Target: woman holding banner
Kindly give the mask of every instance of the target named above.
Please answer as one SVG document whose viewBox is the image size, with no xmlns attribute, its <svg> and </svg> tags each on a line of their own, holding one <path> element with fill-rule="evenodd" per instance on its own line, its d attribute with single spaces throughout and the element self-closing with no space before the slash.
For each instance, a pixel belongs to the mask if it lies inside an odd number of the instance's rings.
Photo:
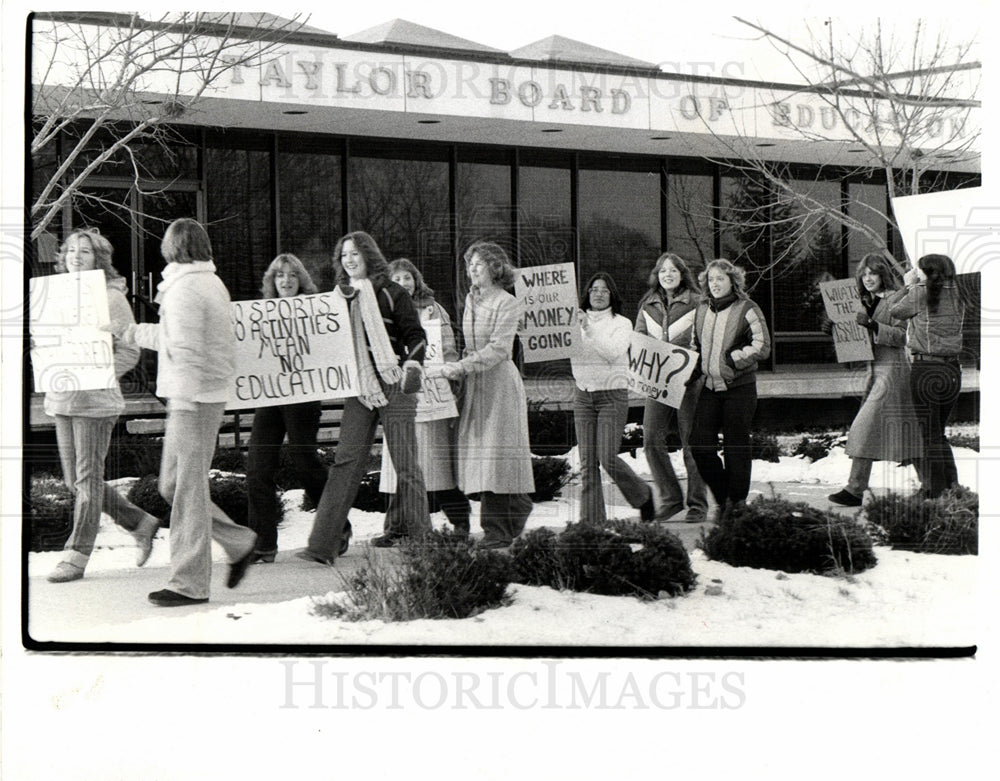
<svg viewBox="0 0 1000 781">
<path fill-rule="evenodd" d="M 916 461 L 920 454 L 920 440 L 910 392 L 910 370 L 905 353 L 905 323 L 891 315 L 888 297 L 899 288 L 898 277 L 885 258 L 876 252 L 865 256 L 859 264 L 855 275 L 862 306 L 857 315 L 857 323 L 870 332 L 873 352 L 872 373 L 865 396 L 848 434 L 846 452 L 851 458 L 851 469 L 847 484 L 842 490 L 828 497 L 831 502 L 844 506 L 861 507 L 874 461 Z"/>
<path fill-rule="evenodd" d="M 435 512 L 440 507 L 458 534 L 467 537 L 470 531 L 470 504 L 468 499 L 457 487 L 455 464 L 457 417 L 415 422 L 415 430 L 419 465 L 423 473 L 430 511 Z M 446 310 L 433 299 L 434 291 L 426 284 L 420 271 L 408 259 L 402 258 L 389 263 L 390 278 L 407 292 L 413 300 L 425 331 L 432 328 L 440 331 L 441 358 L 446 362 L 457 361 L 458 355 L 451 320 Z M 379 491 L 386 493 L 395 494 L 397 480 L 388 449 L 382 448 L 382 472 Z"/>
<path fill-rule="evenodd" d="M 481 241 L 470 246 L 463 255 L 472 289 L 466 299 L 463 321 L 465 351 L 462 360 L 445 364 L 436 371 L 449 379 L 466 381 L 458 437 L 458 481 L 460 489 L 467 495 L 477 494 L 480 498 L 480 522 L 485 535 L 479 546 L 487 549 L 508 547 L 523 530 L 532 508 L 530 496 L 534 489 L 527 421 L 527 403 L 522 379 L 512 360 L 512 349 L 521 313 L 518 300 L 504 289 L 512 285 L 514 270 L 504 250 L 494 243 Z"/>
<path fill-rule="evenodd" d="M 588 281 L 581 297 L 578 315 L 581 328 L 581 341 L 578 353 L 570 359 L 576 387 L 574 401 L 574 418 L 582 475 L 579 521 L 602 524 L 607 520 L 600 468 L 604 469 L 632 507 L 639 508 L 641 520 L 650 521 L 655 516 L 652 490 L 618 454 L 621 439 L 628 412 L 628 365 L 627 354 L 632 326 L 628 318 L 621 315 L 621 300 L 616 286 L 609 273 L 599 272 Z"/>
<path fill-rule="evenodd" d="M 717 518 L 727 517 L 732 508 L 744 503 L 749 492 L 752 463 L 750 433 L 757 400 L 756 373 L 758 362 L 767 358 L 770 352 L 770 336 L 761 310 L 744 292 L 745 271 L 724 259 L 710 261 L 699 278 L 709 297 L 697 307 L 691 346 L 701 354 L 699 365 L 703 378 L 703 386 L 698 396 L 690 443 L 700 473 L 710 489 L 718 505 Z M 724 461 L 718 456 L 718 438 L 722 431 Z"/>
<path fill-rule="evenodd" d="M 277 551 L 277 525 L 280 514 L 275 476 L 279 468 L 281 445 L 287 433 L 289 455 L 309 501 L 317 507 L 325 485 L 327 472 L 317 454 L 317 435 L 322 410 L 320 401 L 308 401 L 303 403 L 261 407 L 255 409 L 250 439 L 247 461 L 248 526 L 258 535 L 253 562 L 274 562 Z M 319 290 L 299 258 L 289 253 L 282 253 L 274 259 L 263 275 L 262 290 L 264 298 L 281 298 L 315 294 Z M 347 535 L 340 546 L 346 551 Z"/>
<path fill-rule="evenodd" d="M 44 401 L 44 411 L 55 418 L 55 428 L 64 481 L 74 497 L 73 528 L 64 548 L 64 558 L 48 577 L 49 582 L 59 583 L 82 579 L 95 543 L 102 512 L 106 512 L 116 523 L 132 533 L 138 545 L 137 566 L 143 566 L 149 558 L 159 521 L 130 502 L 104 481 L 104 466 L 114 426 L 126 406 L 118 382 L 111 389 L 47 391 Z M 125 295 L 127 284 L 112 265 L 113 246 L 95 229 L 80 229 L 72 232 L 60 249 L 56 262 L 56 270 L 63 273 L 100 270 L 104 273 L 110 319 L 124 324 L 135 323 Z M 114 337 L 113 354 L 115 378 L 119 379 L 138 362 L 139 349 Z"/>
<path fill-rule="evenodd" d="M 644 451 L 659 495 L 655 519 L 665 520 L 679 513 L 685 506 L 683 493 L 669 457 L 668 434 L 673 426 L 677 427 L 683 449 L 683 458 L 687 474 L 687 512 L 684 520 L 694 523 L 705 521 L 708 506 L 706 485 L 698 471 L 689 443 L 689 439 L 700 386 L 696 381 L 688 387 L 680 408 L 675 409 L 653 399 L 646 399 L 643 426 Z M 698 287 L 689 264 L 677 254 L 667 252 L 658 258 L 648 279 L 649 290 L 640 302 L 634 331 L 684 347 L 690 343 L 698 292 Z"/>
<path fill-rule="evenodd" d="M 949 256 L 928 253 L 919 259 L 916 266 L 904 275 L 905 287 L 893 296 L 890 302 L 892 316 L 907 321 L 907 346 L 911 354 L 910 390 L 922 434 L 923 458 L 921 470 L 922 493 L 929 498 L 937 497 L 946 489 L 959 483 L 953 452 L 945 434 L 945 427 L 961 388 L 961 370 L 959 362 L 965 306 L 958 289 L 955 265 Z"/>
<path fill-rule="evenodd" d="M 161 252 L 167 264 L 157 291 L 160 322 L 123 326 L 113 322 L 112 329 L 120 331 L 124 341 L 158 351 L 157 393 L 168 400 L 159 485 L 160 495 L 172 506 L 170 524 L 171 576 L 167 588 L 149 594 L 150 601 L 161 607 L 173 607 L 209 601 L 212 540 L 220 545 L 231 562 L 226 587 L 233 588 L 243 579 L 255 548 L 256 533 L 233 522 L 210 498 L 209 471 L 224 410 L 233 388 L 235 372 L 235 339 L 228 291 L 216 272 L 211 245 L 206 229 L 194 219 L 182 218 L 170 224 L 161 243 Z"/>
<path fill-rule="evenodd" d="M 401 287 L 389 279 L 388 264 L 372 236 L 357 230 L 339 239 L 334 252 L 337 292 L 345 299 L 349 314 L 360 383 L 361 395 L 345 399 L 337 450 L 317 510 L 307 546 L 297 557 L 331 566 L 350 533 L 347 517 L 365 473 L 378 422 L 382 422 L 385 446 L 389 449 L 398 477 L 398 489 L 390 501 L 384 523 L 384 533 L 370 541 L 375 547 L 392 547 L 405 538 L 417 539 L 430 530 L 425 484 L 418 461 L 414 424 L 416 396 L 427 341 L 412 300 Z"/>
</svg>

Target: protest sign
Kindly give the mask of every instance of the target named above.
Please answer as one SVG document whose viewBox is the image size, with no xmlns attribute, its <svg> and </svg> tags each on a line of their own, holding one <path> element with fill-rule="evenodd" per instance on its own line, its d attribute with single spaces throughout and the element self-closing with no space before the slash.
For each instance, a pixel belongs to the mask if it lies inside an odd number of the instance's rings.
<svg viewBox="0 0 1000 781">
<path fill-rule="evenodd" d="M 515 270 L 515 293 L 523 308 L 523 316 L 520 324 L 519 333 L 526 363 L 546 361 L 569 357 L 575 353 L 580 337 L 580 327 L 575 316 L 578 306 L 575 272 L 572 262 L 525 268 Z"/>
<path fill-rule="evenodd" d="M 846 279 L 819 283 L 819 285 L 827 315 L 833 323 L 832 333 L 838 362 L 863 361 L 872 361 L 873 356 L 869 331 L 856 322 L 857 313 L 863 311 L 856 280 Z"/>
<path fill-rule="evenodd" d="M 628 386 L 631 391 L 656 400 L 670 407 L 679 408 L 685 392 L 686 383 L 697 365 L 700 354 L 643 334 L 632 332 L 628 352 Z"/>
<path fill-rule="evenodd" d="M 925 254 L 944 254 L 953 259 L 958 274 L 980 272 L 989 260 L 1000 261 L 1000 193 L 992 192 L 988 196 L 982 187 L 891 198 L 893 214 L 897 222 L 906 252 L 912 264 Z"/>
<path fill-rule="evenodd" d="M 236 378 L 227 409 L 237 409 L 299 403 L 312 400 L 340 399 L 359 395 L 357 369 L 347 305 L 336 293 L 322 293 L 312 295 L 233 302 L 231 311 L 236 340 Z"/>
<path fill-rule="evenodd" d="M 422 422 L 457 417 L 458 411 L 449 381 L 442 376 L 432 377 L 424 376 L 422 388 L 417 394 L 417 404 L 415 422 Z M 443 363 L 441 320 L 422 320 L 421 324 L 424 329 L 427 340 L 427 347 L 424 364 L 429 366 Z"/>
<path fill-rule="evenodd" d="M 114 367 L 112 334 L 100 328 L 110 324 L 105 273 L 100 269 L 81 272 L 71 272 L 29 279 L 29 328 L 32 339 L 31 360 L 33 369 L 34 387 L 37 392 L 108 389 L 118 387 Z"/>
</svg>

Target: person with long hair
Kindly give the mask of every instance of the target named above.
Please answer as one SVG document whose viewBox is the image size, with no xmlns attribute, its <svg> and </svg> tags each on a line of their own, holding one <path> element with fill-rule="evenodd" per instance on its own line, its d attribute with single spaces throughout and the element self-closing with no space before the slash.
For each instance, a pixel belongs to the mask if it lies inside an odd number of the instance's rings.
<svg viewBox="0 0 1000 781">
<path fill-rule="evenodd" d="M 326 481 L 327 471 L 317 454 L 317 437 L 322 409 L 321 402 L 314 400 L 299 403 L 261 407 L 255 409 L 248 450 L 247 466 L 248 526 L 258 534 L 254 557 L 255 562 L 274 562 L 278 547 L 277 523 L 281 515 L 275 477 L 279 467 L 281 447 L 287 433 L 289 456 L 303 486 L 305 494 L 314 507 L 318 505 Z M 300 259 L 293 254 L 281 253 L 273 260 L 263 275 L 262 290 L 264 298 L 282 298 L 314 294 L 319 291 Z"/>
<path fill-rule="evenodd" d="M 158 606 L 171 607 L 208 602 L 211 573 L 211 542 L 216 541 L 231 561 L 226 586 L 232 589 L 241 582 L 252 559 L 257 534 L 233 521 L 210 498 L 209 471 L 223 414 L 234 386 L 236 350 L 229 293 L 216 271 L 210 239 L 204 227 L 194 219 L 182 218 L 170 223 L 161 242 L 161 253 L 167 262 L 156 298 L 159 308 L 159 322 L 128 325 L 121 334 L 124 340 L 158 352 L 157 393 L 168 400 L 158 491 L 171 506 L 170 531 L 171 573 L 167 588 L 149 594 L 149 600 Z"/>
<path fill-rule="evenodd" d="M 914 461 L 920 456 L 920 439 L 909 388 L 910 371 L 905 352 L 905 324 L 890 313 L 889 296 L 900 287 L 898 277 L 883 255 L 872 253 L 865 256 L 859 264 L 855 275 L 862 306 L 856 321 L 870 333 L 873 358 L 869 383 L 860 408 L 849 430 L 846 451 L 851 458 L 851 468 L 847 484 L 842 490 L 828 497 L 831 502 L 846 506 L 861 506 L 875 461 Z"/>
<path fill-rule="evenodd" d="M 442 510 L 458 535 L 469 536 L 471 505 L 468 499 L 457 487 L 455 460 L 456 448 L 457 418 L 428 420 L 415 423 L 418 459 L 424 477 L 430 511 Z M 434 298 L 434 291 L 425 282 L 422 274 L 410 260 L 401 258 L 389 263 L 389 273 L 392 280 L 403 288 L 412 298 L 425 329 L 435 322 L 441 331 L 442 360 L 446 362 L 457 361 L 459 357 L 451 320 L 447 312 Z M 397 480 L 388 449 L 383 449 L 380 492 L 395 494 Z"/>
<path fill-rule="evenodd" d="M 757 400 L 756 373 L 759 363 L 770 355 L 770 337 L 762 311 L 744 292 L 745 272 L 725 258 L 710 261 L 699 278 L 708 296 L 697 308 L 692 336 L 692 348 L 700 352 L 699 368 L 702 376 L 703 386 L 698 396 L 690 442 L 698 470 L 710 489 L 718 506 L 716 519 L 727 517 L 734 507 L 744 504 L 750 489 L 752 461 L 750 433 Z M 724 460 L 718 456 L 718 439 L 721 430 Z"/>
<path fill-rule="evenodd" d="M 508 547 L 523 530 L 533 505 L 529 495 L 534 489 L 527 421 L 527 403 L 522 379 L 512 359 L 512 347 L 522 311 L 517 299 L 506 290 L 513 282 L 514 271 L 508 256 L 498 244 L 478 240 L 465 251 L 464 258 L 471 289 L 466 299 L 463 320 L 465 350 L 461 360 L 444 364 L 437 371 L 448 379 L 466 381 L 458 433 L 458 481 L 461 492 L 480 499 L 480 524 L 485 534 L 478 546 L 488 549 Z"/>
<path fill-rule="evenodd" d="M 332 566 L 349 532 L 348 514 L 366 471 L 378 423 L 383 422 L 384 447 L 388 448 L 398 477 L 397 491 L 391 497 L 384 521 L 384 533 L 369 542 L 376 547 L 391 547 L 406 539 L 419 539 L 430 530 L 426 489 L 418 458 L 415 432 L 416 392 L 419 387 L 419 375 L 426 348 L 425 336 L 414 303 L 405 290 L 389 278 L 388 264 L 374 239 L 363 231 L 354 231 L 340 238 L 334 252 L 337 293 L 345 299 L 349 315 L 359 376 L 360 396 L 345 399 L 340 428 L 340 437 L 306 548 L 297 554 L 299 558 Z M 417 374 L 417 384 L 411 391 L 405 378 Z"/>
<path fill-rule="evenodd" d="M 695 383 L 688 387 L 679 409 L 675 409 L 653 399 L 646 399 L 643 422 L 643 441 L 644 451 L 658 494 L 658 505 L 654 515 L 657 520 L 667 520 L 685 508 L 685 498 L 669 456 L 668 434 L 676 426 L 680 438 L 687 477 L 687 512 L 684 519 L 692 523 L 705 521 L 708 506 L 706 484 L 699 473 L 689 443 L 695 408 L 700 387 Z M 686 348 L 690 343 L 699 288 L 690 265 L 678 255 L 668 252 L 658 258 L 648 278 L 649 289 L 640 301 L 635 327 L 636 332 L 649 335 Z"/>
<path fill-rule="evenodd" d="M 962 347 L 962 335 L 965 306 L 957 285 L 955 265 L 950 257 L 942 254 L 927 254 L 918 259 L 916 266 L 903 275 L 905 287 L 896 293 L 891 300 L 890 314 L 894 317 L 907 322 L 906 343 L 911 355 L 910 386 L 913 402 L 920 425 L 923 448 L 923 459 L 920 471 L 923 495 L 931 498 L 939 496 L 945 489 L 958 484 L 958 476 L 953 453 L 944 430 L 961 389 L 961 372 L 959 357 Z"/>
<path fill-rule="evenodd" d="M 159 520 L 130 502 L 104 480 L 104 468 L 114 426 L 126 406 L 118 380 L 137 364 L 140 350 L 114 336 L 113 355 L 115 382 L 113 387 L 87 390 L 70 389 L 48 391 L 45 395 L 43 410 L 55 419 L 55 429 L 64 482 L 74 496 L 73 527 L 64 549 L 64 557 L 48 577 L 48 581 L 58 583 L 82 579 L 95 544 L 102 512 L 107 513 L 116 523 L 132 533 L 138 545 L 137 566 L 143 566 L 150 555 Z M 56 271 L 63 273 L 76 273 L 98 269 L 104 273 L 110 319 L 125 324 L 135 323 L 126 296 L 126 282 L 112 265 L 113 246 L 97 229 L 77 229 L 72 232 L 63 244 L 57 256 Z"/>
<path fill-rule="evenodd" d="M 581 295 L 578 316 L 581 328 L 581 343 L 578 351 L 570 360 L 576 386 L 574 398 L 574 420 L 582 477 L 579 521 L 603 524 L 607 519 L 600 470 L 602 466 L 633 508 L 639 508 L 641 520 L 650 521 L 654 516 L 654 502 L 651 489 L 618 454 L 628 410 L 627 354 L 632 326 L 630 320 L 621 314 L 621 299 L 615 282 L 607 272 L 597 272 L 586 284 Z"/>
</svg>

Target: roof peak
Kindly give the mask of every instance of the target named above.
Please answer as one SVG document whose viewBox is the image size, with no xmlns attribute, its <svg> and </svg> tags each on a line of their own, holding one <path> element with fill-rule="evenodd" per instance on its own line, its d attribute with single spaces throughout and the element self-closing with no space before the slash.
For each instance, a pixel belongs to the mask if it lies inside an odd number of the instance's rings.
<svg viewBox="0 0 1000 781">
<path fill-rule="evenodd" d="M 648 69 L 656 69 L 658 65 L 559 35 L 554 34 L 548 37 L 532 43 L 510 52 L 511 56 L 516 58 L 557 62 L 578 63 L 637 67 Z"/>
<path fill-rule="evenodd" d="M 503 53 L 501 50 L 473 41 L 456 36 L 400 18 L 396 18 L 381 24 L 341 38 L 346 42 L 416 46 L 438 49 L 448 49 L 486 53 Z"/>
</svg>

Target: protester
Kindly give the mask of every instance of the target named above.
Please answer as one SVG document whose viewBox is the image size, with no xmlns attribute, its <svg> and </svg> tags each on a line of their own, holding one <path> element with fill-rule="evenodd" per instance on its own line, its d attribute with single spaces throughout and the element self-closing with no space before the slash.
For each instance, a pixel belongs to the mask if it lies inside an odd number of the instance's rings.
<svg viewBox="0 0 1000 781">
<path fill-rule="evenodd" d="M 117 381 L 138 362 L 139 349 L 115 337 L 113 343 L 115 384 L 110 388 L 85 390 L 70 389 L 49 391 L 45 394 L 44 411 L 55 419 L 55 428 L 64 481 L 74 496 L 73 528 L 64 548 L 64 558 L 48 577 L 49 582 L 62 583 L 81 579 L 93 550 L 102 512 L 106 512 L 116 523 L 132 533 L 138 545 L 137 566 L 143 566 L 149 558 L 159 521 L 127 500 L 102 478 L 113 429 L 119 416 L 125 409 L 124 397 Z M 56 270 L 63 273 L 102 270 L 106 285 L 110 319 L 127 325 L 134 322 L 126 297 L 126 282 L 112 265 L 113 246 L 95 229 L 79 229 L 70 234 L 57 255 Z"/>
<path fill-rule="evenodd" d="M 698 471 L 689 443 L 691 429 L 701 384 L 695 382 L 687 388 L 679 410 L 652 399 L 646 399 L 643 426 L 643 441 L 644 451 L 659 496 L 655 516 L 657 520 L 665 520 L 685 509 L 684 496 L 669 457 L 668 434 L 676 425 L 683 450 L 683 458 L 687 474 L 687 522 L 705 521 L 708 506 L 706 485 Z M 699 287 L 689 264 L 675 253 L 664 253 L 658 258 L 648 279 L 649 289 L 640 302 L 634 331 L 685 347 L 690 344 Z"/>
<path fill-rule="evenodd" d="M 430 530 L 425 484 L 418 460 L 414 422 L 420 367 L 427 344 L 414 303 L 404 289 L 389 279 L 388 265 L 372 236 L 357 230 L 342 237 L 335 246 L 334 261 L 338 294 L 345 298 L 351 323 L 361 394 L 345 400 L 340 429 L 340 438 L 306 548 L 298 554 L 300 558 L 332 566 L 349 531 L 348 514 L 366 471 L 378 422 L 382 422 L 385 447 L 389 449 L 398 477 L 398 491 L 391 497 L 384 522 L 384 533 L 370 541 L 376 547 L 392 547 L 405 538 L 418 539 Z M 413 376 L 416 371 L 416 382 L 411 390 L 403 375 Z"/>
<path fill-rule="evenodd" d="M 481 241 L 471 245 L 463 255 L 472 289 L 466 299 L 463 321 L 465 345 L 464 357 L 460 361 L 447 363 L 436 371 L 449 379 L 466 381 L 458 435 L 458 484 L 466 495 L 480 497 L 480 524 L 485 534 L 479 545 L 487 549 L 508 547 L 522 532 L 532 508 L 530 495 L 534 488 L 527 422 L 527 404 L 522 379 L 511 358 L 514 339 L 521 313 L 517 300 L 504 289 L 513 283 L 513 268 L 504 250 L 494 243 Z"/>
<path fill-rule="evenodd" d="M 602 524 L 607 520 L 600 468 L 604 469 L 632 507 L 639 508 L 641 520 L 650 521 L 655 516 L 652 489 L 617 455 L 628 413 L 627 353 L 632 325 L 621 313 L 621 299 L 612 277 L 605 272 L 597 272 L 583 288 L 578 315 L 581 328 L 581 341 L 578 351 L 570 360 L 576 386 L 574 400 L 574 420 L 582 477 L 582 486 L 579 516 L 580 521 Z"/>
<path fill-rule="evenodd" d="M 699 367 L 705 383 L 698 397 L 690 442 L 698 470 L 710 489 L 718 505 L 715 520 L 727 517 L 733 507 L 744 503 L 749 492 L 752 462 L 750 432 L 757 401 L 756 376 L 758 362 L 766 359 L 770 352 L 770 336 L 761 310 L 744 292 L 745 272 L 724 258 L 710 262 L 699 278 L 707 293 L 707 299 L 698 305 L 692 337 L 692 348 L 700 351 Z M 718 456 L 718 437 L 722 431 L 724 460 Z"/>
<path fill-rule="evenodd" d="M 920 438 L 910 392 L 910 371 L 905 352 L 905 324 L 890 314 L 889 295 L 899 288 L 898 277 L 884 257 L 872 252 L 863 258 L 856 271 L 856 281 L 863 309 L 857 315 L 857 323 L 869 331 L 873 355 L 870 380 L 862 403 L 849 431 L 846 450 L 851 459 L 851 469 L 847 484 L 842 490 L 828 497 L 831 502 L 846 506 L 861 506 L 874 461 L 914 461 L 920 456 Z"/>
<path fill-rule="evenodd" d="M 471 510 L 469 500 L 457 487 L 455 458 L 456 452 L 457 417 L 425 421 L 415 423 L 418 460 L 427 490 L 429 509 L 433 513 L 440 507 L 459 535 L 468 536 L 470 529 L 469 519 Z M 433 323 L 440 327 L 442 358 L 445 362 L 455 361 L 459 358 L 450 318 L 447 312 L 434 298 L 434 291 L 426 284 L 420 271 L 407 259 L 401 258 L 389 264 L 389 273 L 392 281 L 401 286 L 412 298 L 425 330 Z M 383 448 L 380 492 L 391 494 L 396 492 L 396 475 L 388 449 Z"/>
<path fill-rule="evenodd" d="M 928 254 L 919 259 L 916 266 L 904 275 L 904 288 L 894 294 L 890 302 L 890 312 L 893 317 L 907 321 L 906 343 L 911 355 L 910 389 L 922 436 L 923 460 L 920 472 L 923 495 L 932 498 L 939 496 L 945 489 L 959 484 L 953 452 L 945 434 L 947 422 L 961 389 L 961 373 L 959 357 L 962 347 L 962 333 L 965 308 L 957 285 L 955 265 L 950 257 L 940 254 Z"/>
<path fill-rule="evenodd" d="M 235 374 L 235 336 L 232 324 L 229 292 L 216 273 L 211 244 L 205 228 L 194 219 L 182 218 L 170 224 L 161 243 L 161 252 L 167 263 L 155 300 L 159 305 L 159 323 L 112 324 L 125 341 L 158 351 L 157 394 L 168 399 L 159 488 L 160 494 L 171 506 L 170 527 L 171 575 L 166 588 L 149 594 L 150 601 L 159 606 L 169 607 L 208 602 L 211 571 L 211 541 L 219 543 L 230 562 L 226 586 L 233 589 L 243 579 L 253 554 L 257 534 L 235 523 L 210 500 L 209 471 L 224 410 L 231 393 Z"/>
<path fill-rule="evenodd" d="M 260 407 L 255 410 L 248 451 L 247 466 L 248 525 L 258 536 L 253 558 L 255 562 L 274 562 L 277 551 L 277 525 L 281 515 L 275 478 L 279 468 L 281 447 L 287 433 L 289 457 L 303 486 L 306 496 L 313 506 L 317 506 L 325 486 L 327 471 L 317 454 L 317 436 L 322 410 L 320 401 L 316 400 L 293 404 Z M 286 253 L 277 255 L 263 275 L 262 291 L 264 298 L 283 298 L 317 293 L 318 289 L 302 262 L 293 254 Z"/>
</svg>

